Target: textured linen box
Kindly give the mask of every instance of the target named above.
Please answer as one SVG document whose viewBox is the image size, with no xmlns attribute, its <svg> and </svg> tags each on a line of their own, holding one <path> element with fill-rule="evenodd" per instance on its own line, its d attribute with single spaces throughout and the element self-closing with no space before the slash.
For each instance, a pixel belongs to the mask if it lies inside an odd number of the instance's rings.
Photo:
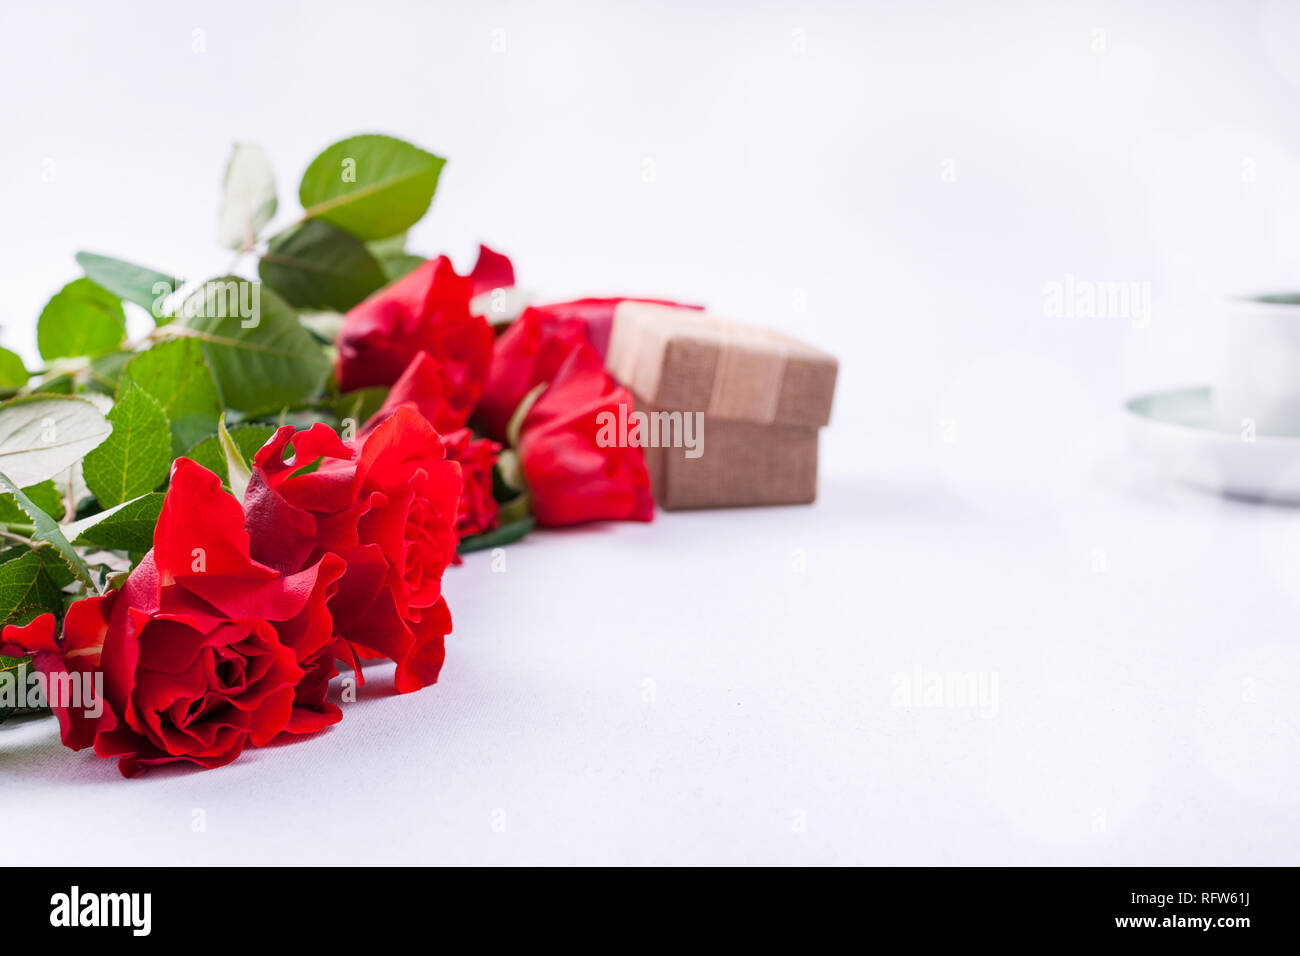
<svg viewBox="0 0 1300 956">
<path fill-rule="evenodd" d="M 702 414 L 698 454 L 676 442 L 644 446 L 656 501 L 667 509 L 810 503 L 816 495 L 818 429 L 828 423 L 838 368 L 835 357 L 782 333 L 742 325 L 707 312 L 626 301 L 616 308 L 606 364 L 612 375 L 632 391 L 639 411 Z"/>
</svg>

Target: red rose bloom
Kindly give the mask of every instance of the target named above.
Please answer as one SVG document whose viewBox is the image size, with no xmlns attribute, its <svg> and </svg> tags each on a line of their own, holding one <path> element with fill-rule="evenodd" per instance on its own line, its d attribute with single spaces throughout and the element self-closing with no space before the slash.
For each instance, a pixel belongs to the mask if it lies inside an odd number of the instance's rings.
<svg viewBox="0 0 1300 956">
<path fill-rule="evenodd" d="M 406 406 L 417 412 L 432 424 L 448 414 L 441 373 L 434 359 L 426 352 L 420 351 L 412 360 L 390 390 L 381 406 L 363 425 L 356 439 L 362 441 L 384 421 L 391 417 L 399 407 Z"/>
<path fill-rule="evenodd" d="M 319 561 L 327 552 L 339 555 L 347 567 L 329 607 L 336 631 L 358 652 L 370 651 L 396 661 L 396 690 L 406 693 L 436 681 L 444 658 L 444 636 L 451 631 L 451 617 L 441 593 L 441 576 L 454 554 L 461 483 L 460 465 L 447 460 L 437 432 L 417 411 L 403 404 L 372 427 L 351 448 L 323 423 L 301 432 L 284 425 L 256 455 L 244 503 L 253 556 L 286 573 Z M 293 458 L 283 457 L 291 441 Z"/>
<path fill-rule="evenodd" d="M 474 414 L 475 424 L 482 432 L 499 441 L 505 441 L 507 427 L 520 402 L 536 386 L 552 379 L 561 365 L 580 344 L 589 344 L 603 361 L 610 339 L 615 308 L 625 300 L 667 305 L 678 305 L 664 300 L 612 298 L 588 298 L 573 301 L 528 307 L 519 318 L 504 331 L 494 345 L 485 388 Z"/>
<path fill-rule="evenodd" d="M 515 286 L 515 279 L 513 265 L 510 258 L 480 244 L 478 260 L 471 274 L 473 284 L 471 293 L 475 296 L 499 288 L 507 288 Z"/>
<path fill-rule="evenodd" d="M 448 459 L 459 463 L 462 471 L 463 484 L 458 511 L 456 530 L 459 538 L 481 534 L 498 526 L 499 506 L 493 494 L 493 469 L 501 446 L 487 438 L 475 438 L 467 427 L 442 436 Z"/>
<path fill-rule="evenodd" d="M 62 683 L 58 680 L 70 674 L 94 673 L 98 666 L 92 666 L 88 655 L 72 656 L 72 666 L 64 659 L 62 643 L 58 636 L 55 617 L 50 613 L 43 613 L 26 625 L 10 625 L 0 628 L 0 655 L 21 658 L 30 655 L 33 668 L 44 676 L 49 684 Z M 82 726 L 75 732 L 72 726 L 73 714 L 64 702 L 52 699 L 47 701 L 59 721 L 62 740 L 69 746 L 74 746 L 69 742 L 76 733 L 85 736 Z M 82 749 L 86 742 L 74 745 L 76 749 Z"/>
<path fill-rule="evenodd" d="M 247 745 L 262 746 L 283 732 L 308 734 L 340 719 L 340 711 L 323 697 L 334 670 L 334 629 L 326 606 L 343 572 L 343 561 L 328 555 L 287 576 L 251 559 L 240 504 L 222 488 L 217 476 L 186 458 L 176 460 L 151 549 L 120 590 L 74 603 L 67 614 L 62 642 L 54 640 L 52 616 L 44 615 L 26 628 L 5 628 L 6 647 L 36 652 L 35 665 L 48 674 L 67 673 L 87 677 L 103 672 L 103 710 L 95 717 L 85 707 L 55 706 L 65 745 L 79 750 L 91 744 L 100 757 L 118 757 L 121 772 L 129 777 L 152 765 L 185 760 L 209 769 L 232 762 Z"/>
<path fill-rule="evenodd" d="M 361 388 L 392 385 L 421 350 L 431 355 L 439 372 L 446 405 L 440 417 L 432 422 L 439 431 L 449 431 L 464 425 L 482 393 L 494 341 L 492 329 L 485 318 L 471 314 L 470 303 L 476 289 L 491 288 L 483 283 L 498 281 L 502 272 L 498 255 L 484 248 L 474 274 L 459 276 L 446 256 L 429 260 L 403 278 L 373 294 L 346 314 L 339 337 L 336 376 L 341 393 Z"/>
<path fill-rule="evenodd" d="M 508 424 L 520 402 L 537 385 L 551 380 L 560 366 L 574 350 L 587 341 L 585 327 L 579 320 L 556 318 L 530 307 L 496 341 L 483 395 L 474 413 L 474 423 L 482 432 L 499 441 L 505 441 Z"/>
<path fill-rule="evenodd" d="M 587 339 L 602 360 L 606 357 L 611 336 L 615 309 L 621 302 L 628 301 L 695 309 L 703 307 L 678 303 L 667 300 L 630 297 L 615 297 L 611 298 L 586 298 L 531 307 L 548 318 L 579 323 L 584 330 Z"/>
<path fill-rule="evenodd" d="M 493 469 L 501 446 L 487 438 L 476 439 L 467 427 L 440 436 L 448 460 L 458 462 L 462 467 L 463 485 L 458 513 L 457 529 L 459 537 L 482 533 L 496 527 L 499 509 L 493 494 Z M 362 441 L 402 406 L 410 407 L 431 422 L 435 419 L 443 405 L 440 377 L 435 364 L 427 353 L 422 352 L 416 356 L 391 390 L 382 405 L 363 426 L 358 436 Z"/>
<path fill-rule="evenodd" d="M 542 526 L 561 526 L 596 520 L 652 520 L 654 507 L 648 470 L 640 447 L 612 445 L 602 447 L 597 438 L 601 431 L 600 413 L 609 412 L 617 417 L 622 404 L 630 415 L 634 402 L 629 390 L 617 385 L 605 370 L 601 358 L 585 343 L 571 353 L 523 419 L 518 450 L 535 517 Z"/>
</svg>

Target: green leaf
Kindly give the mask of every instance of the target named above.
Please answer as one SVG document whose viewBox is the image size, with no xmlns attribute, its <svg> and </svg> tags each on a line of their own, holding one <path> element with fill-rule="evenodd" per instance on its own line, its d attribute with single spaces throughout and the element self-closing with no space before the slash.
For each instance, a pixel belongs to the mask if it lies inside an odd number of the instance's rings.
<svg viewBox="0 0 1300 956">
<path fill-rule="evenodd" d="M 521 539 L 533 529 L 535 521 L 531 515 L 482 534 L 468 537 L 461 540 L 457 549 L 459 553 L 463 554 L 512 543 Z"/>
<path fill-rule="evenodd" d="M 135 353 L 124 351 L 113 351 L 94 359 L 90 362 L 90 374 L 86 384 L 89 390 L 112 397 L 116 392 L 123 368 L 132 358 Z"/>
<path fill-rule="evenodd" d="M 228 477 L 228 485 L 234 497 L 242 502 L 246 488 L 251 478 L 251 469 L 237 445 L 226 428 L 224 413 L 219 421 L 218 432 L 218 440 L 225 458 Z"/>
<path fill-rule="evenodd" d="M 35 529 L 32 536 L 34 540 L 40 540 L 51 544 L 75 576 L 84 583 L 92 594 L 99 593 L 92 574 L 82 558 L 74 549 L 63 534 L 59 525 L 45 512 L 33 503 L 31 499 L 4 473 L 0 473 L 0 485 L 8 489 L 14 496 L 19 506 L 32 520 Z"/>
<path fill-rule="evenodd" d="M 328 404 L 339 420 L 352 419 L 359 428 L 381 408 L 390 390 L 386 387 L 371 387 L 355 390 L 333 398 Z"/>
<path fill-rule="evenodd" d="M 53 583 L 61 590 L 74 581 L 77 577 L 60 554 L 54 548 L 41 547 L 36 552 L 41 558 L 44 563 L 46 572 Z M 62 613 L 62 607 L 55 612 Z"/>
<path fill-rule="evenodd" d="M 37 385 L 32 386 L 32 394 L 71 396 L 76 388 L 72 373 L 62 373 L 45 378 Z"/>
<path fill-rule="evenodd" d="M 508 525 L 523 519 L 531 514 L 531 500 L 528 492 L 522 492 L 509 501 L 501 502 L 499 508 L 498 520 L 501 525 Z"/>
<path fill-rule="evenodd" d="M 218 240 L 225 248 L 240 249 L 250 246 L 263 227 L 272 219 L 277 209 L 276 189 L 272 167 L 264 151 L 255 144 L 237 143 L 233 147 L 226 169 L 218 229 Z"/>
<path fill-rule="evenodd" d="M 69 283 L 49 300 L 38 319 L 37 332 L 38 348 L 42 357 L 48 360 L 62 357 L 95 356 L 111 351 L 119 346 L 125 338 L 125 318 L 121 302 L 117 297 L 90 279 L 80 278 Z"/>
<path fill-rule="evenodd" d="M 162 318 L 164 314 L 163 301 L 179 287 L 180 281 L 173 276 L 107 256 L 81 251 L 76 254 L 76 260 L 86 274 L 87 278 L 122 300 L 129 301 L 141 306 L 157 319 Z"/>
<path fill-rule="evenodd" d="M 344 318 L 342 314 L 332 311 L 306 311 L 300 314 L 300 321 L 303 326 L 308 329 L 315 338 L 325 344 L 331 344 L 335 342 L 340 334 Z"/>
<path fill-rule="evenodd" d="M 61 493 L 53 481 L 48 480 L 22 489 L 38 506 L 58 520 L 62 518 L 65 509 Z M 0 494 L 0 525 L 25 525 L 30 522 L 25 513 L 19 508 L 12 494 Z"/>
<path fill-rule="evenodd" d="M 224 485 L 230 486 L 227 469 L 227 463 L 220 439 L 217 435 L 212 435 L 189 449 L 185 456 L 220 476 Z M 234 426 L 228 429 L 228 433 L 245 461 L 251 461 L 257 452 L 275 432 L 276 428 L 272 426 L 251 424 Z"/>
<path fill-rule="evenodd" d="M 277 426 L 291 425 L 297 430 L 306 430 L 319 423 L 325 424 L 333 430 L 337 431 L 341 429 L 341 424 L 337 416 L 326 404 L 313 404 L 295 409 L 282 409 L 276 419 Z M 257 420 L 264 423 L 269 423 L 271 415 L 257 416 Z"/>
<path fill-rule="evenodd" d="M 75 576 L 59 554 L 52 548 L 40 546 L 33 549 L 25 545 L 18 545 L 0 553 L 0 564 L 30 551 L 38 555 L 43 563 L 47 575 L 59 591 L 75 580 Z M 53 612 L 61 614 L 64 606 L 48 608 Z"/>
<path fill-rule="evenodd" d="M 63 527 L 65 534 L 75 545 L 138 553 L 147 551 L 152 547 L 154 530 L 165 498 L 164 493 L 152 492 Z"/>
<path fill-rule="evenodd" d="M 408 252 L 405 247 L 407 234 L 403 232 L 391 237 L 372 241 L 365 244 L 373 257 L 379 262 L 388 282 L 392 282 L 405 276 L 426 261 L 424 257 Z"/>
<path fill-rule="evenodd" d="M 15 353 L 0 346 L 0 389 L 9 390 L 20 388 L 26 384 L 30 376 L 25 367 L 23 360 Z"/>
<path fill-rule="evenodd" d="M 113 433 L 108 440 L 87 455 L 82 466 L 87 485 L 103 507 L 111 507 L 155 489 L 167 478 L 172 461 L 170 424 L 164 411 L 156 400 L 131 380 L 119 392 L 118 399 L 107 418 L 113 425 Z"/>
<path fill-rule="evenodd" d="M 124 370 L 123 379 L 135 383 L 158 402 L 170 423 L 173 437 L 172 450 L 177 454 L 214 431 L 221 411 L 221 402 L 200 342 L 194 338 L 180 338 L 161 343 L 135 356 Z"/>
<path fill-rule="evenodd" d="M 84 399 L 68 396 L 43 394 L 13 399 L 0 405 L 0 470 L 9 474 L 22 488 L 51 478 L 72 465 L 109 437 L 112 427 L 95 405 Z"/>
<path fill-rule="evenodd" d="M 279 296 L 261 284 L 232 276 L 209 281 L 183 304 L 177 319 L 200 342 L 225 408 L 246 411 L 293 404 L 319 392 L 331 367 L 321 347 L 299 322 L 296 314 Z"/>
<path fill-rule="evenodd" d="M 38 553 L 26 548 L 17 558 L 0 564 L 0 623 L 8 622 L 19 612 L 28 607 L 41 607 L 58 615 L 62 613 L 63 597 L 61 590 L 49 576 L 44 562 Z"/>
<path fill-rule="evenodd" d="M 364 244 L 375 258 L 382 259 L 387 256 L 404 253 L 408 234 L 404 231 L 385 238 L 369 241 Z"/>
<path fill-rule="evenodd" d="M 428 261 L 424 257 L 406 253 L 397 253 L 380 258 L 380 264 L 389 282 L 393 282 L 404 277 Z"/>
<path fill-rule="evenodd" d="M 347 311 L 388 281 L 385 272 L 360 240 L 322 220 L 308 220 L 274 237 L 259 264 L 259 274 L 264 283 L 272 287 L 292 305 L 300 308 Z"/>
<path fill-rule="evenodd" d="M 398 139 L 380 135 L 362 135 L 343 140 L 330 146 L 314 159 L 304 174 L 298 194 L 307 218 L 323 219 L 363 240 L 382 239 L 406 230 L 424 215 L 433 197 L 445 160 Z"/>
<path fill-rule="evenodd" d="M 11 658 L 0 655 L 0 676 L 8 672 L 11 676 L 4 679 L 13 682 L 12 686 L 16 687 L 18 681 L 26 681 L 30 671 L 24 668 L 31 661 L 29 657 L 19 658 Z M 37 709 L 30 707 L 21 707 L 0 702 L 0 724 L 11 717 L 31 713 L 36 713 Z"/>
</svg>

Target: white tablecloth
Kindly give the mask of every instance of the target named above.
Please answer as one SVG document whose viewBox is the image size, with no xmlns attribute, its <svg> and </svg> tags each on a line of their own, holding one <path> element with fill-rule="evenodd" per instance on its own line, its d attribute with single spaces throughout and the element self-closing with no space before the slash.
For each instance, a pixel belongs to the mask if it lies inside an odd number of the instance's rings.
<svg viewBox="0 0 1300 956">
<path fill-rule="evenodd" d="M 391 665 L 376 666 L 340 725 L 308 741 L 256 751 L 213 773 L 164 769 L 127 782 L 110 762 L 61 750 L 52 719 L 0 726 L 0 863 L 958 863 L 1229 864 L 1294 862 L 1300 789 L 1300 657 L 1294 640 L 1300 583 L 1300 517 L 1168 488 L 1121 459 L 1101 468 L 1077 498 L 1007 508 L 937 475 L 826 480 L 821 502 L 810 508 L 662 514 L 651 525 L 612 525 L 537 535 L 508 550 L 503 572 L 482 552 L 446 576 L 456 624 L 440 684 L 409 696 L 391 696 Z"/>
</svg>

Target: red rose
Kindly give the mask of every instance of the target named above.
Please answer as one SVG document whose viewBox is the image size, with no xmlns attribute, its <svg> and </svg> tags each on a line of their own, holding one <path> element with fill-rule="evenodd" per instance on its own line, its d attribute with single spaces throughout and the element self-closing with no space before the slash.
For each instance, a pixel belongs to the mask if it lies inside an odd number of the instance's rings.
<svg viewBox="0 0 1300 956">
<path fill-rule="evenodd" d="M 93 716 L 85 707 L 56 706 L 65 745 L 79 750 L 90 744 L 101 757 L 119 757 L 122 774 L 132 776 L 149 766 L 185 760 L 210 769 L 233 761 L 247 745 L 264 745 L 283 732 L 308 734 L 340 719 L 340 711 L 323 698 L 329 678 L 334 675 L 334 634 L 327 604 L 343 571 L 343 560 L 328 555 L 287 576 L 251 559 L 240 504 L 222 488 L 218 477 L 189 459 L 177 459 L 154 536 L 154 546 L 118 591 L 74 603 L 66 615 L 62 642 L 53 640 L 53 618 L 45 615 L 26 628 L 5 628 L 6 645 L 36 651 L 35 665 L 48 673 L 66 672 L 84 677 L 103 672 L 103 712 Z"/>
<path fill-rule="evenodd" d="M 403 278 L 373 294 L 346 314 L 339 337 L 336 376 L 341 393 L 361 388 L 392 385 L 421 350 L 430 354 L 439 372 L 446 407 L 433 424 L 440 431 L 451 431 L 465 423 L 482 392 L 495 338 L 486 318 L 471 314 L 470 301 L 475 293 L 501 277 L 500 256 L 484 248 L 480 254 L 480 264 L 470 276 L 459 276 L 446 256 L 429 260 Z"/>
<path fill-rule="evenodd" d="M 337 632 L 357 651 L 371 651 L 396 661 L 396 690 L 406 693 L 436 681 L 444 656 L 444 636 L 451 631 L 451 619 L 441 592 L 441 576 L 454 555 L 461 466 L 447 459 L 437 432 L 418 412 L 403 404 L 377 424 L 351 447 L 322 423 L 296 433 L 291 426 L 282 427 L 256 455 L 245 499 L 246 524 L 254 557 L 284 572 L 308 566 L 330 552 L 343 558 L 347 568 L 329 605 Z M 283 455 L 292 441 L 293 457 L 286 461 Z"/>
<path fill-rule="evenodd" d="M 493 494 L 493 469 L 501 446 L 487 438 L 476 439 L 467 427 L 440 436 L 448 459 L 459 463 L 462 469 L 463 485 L 458 513 L 457 529 L 459 537 L 482 533 L 496 526 L 499 510 Z M 427 353 L 421 352 L 414 359 L 390 391 L 382 405 L 362 427 L 357 439 L 362 441 L 401 407 L 408 406 L 430 421 L 434 421 L 443 404 L 441 381 L 436 365 Z"/>
<path fill-rule="evenodd" d="M 85 673 L 93 674 L 98 666 L 91 666 L 89 657 L 85 655 L 71 657 L 72 667 L 64 660 L 62 643 L 56 633 L 56 620 L 52 613 L 43 613 L 26 625 L 11 625 L 0 628 L 0 655 L 21 658 L 30 655 L 33 668 L 45 676 L 49 683 L 72 673 L 79 677 Z M 74 746 L 68 741 L 78 734 L 85 737 L 83 726 L 74 731 L 72 721 L 74 714 L 62 702 L 52 699 L 48 701 L 59 722 L 62 738 L 67 745 Z M 89 741 L 75 745 L 75 749 L 82 749 Z"/>
<path fill-rule="evenodd" d="M 555 318 L 533 308 L 529 308 L 496 340 L 484 392 L 474 413 L 475 424 L 482 432 L 499 441 L 505 441 L 508 424 L 523 398 L 537 385 L 551 380 L 570 353 L 587 341 L 585 327 L 579 320 Z"/>
<path fill-rule="evenodd" d="M 702 306 L 686 305 L 667 300 L 630 297 L 615 297 L 611 298 L 588 298 L 531 307 L 548 318 L 574 321 L 581 324 L 588 340 L 602 360 L 606 357 L 611 336 L 615 309 L 621 302 L 628 301 L 695 309 Z"/>
<path fill-rule="evenodd" d="M 513 265 L 510 258 L 480 244 L 478 260 L 471 274 L 473 283 L 472 292 L 474 296 L 499 288 L 507 288 L 515 286 L 515 279 Z"/>
<path fill-rule="evenodd" d="M 508 424 L 520 402 L 537 385 L 550 381 L 570 353 L 582 343 L 590 344 L 602 361 L 607 353 L 615 308 L 622 301 L 635 301 L 677 306 L 662 299 L 589 298 L 529 307 L 496 341 L 482 397 L 474 412 L 475 426 L 492 438 L 504 442 Z"/>
<path fill-rule="evenodd" d="M 357 436 L 357 440 L 363 440 L 400 407 L 409 406 L 431 423 L 444 419 L 448 414 L 441 373 L 436 362 L 427 352 L 421 351 L 414 357 L 390 390 L 381 406 L 365 423 Z"/>
<path fill-rule="evenodd" d="M 493 469 L 501 446 L 487 438 L 475 438 L 467 427 L 442 436 L 448 459 L 459 463 L 462 471 L 463 483 L 457 518 L 457 535 L 461 538 L 484 533 L 497 527 L 500 509 L 493 493 Z"/>
<path fill-rule="evenodd" d="M 604 368 L 602 360 L 589 345 L 582 344 L 570 354 L 523 419 L 518 450 L 535 518 L 541 526 L 561 526 L 596 520 L 652 520 L 653 508 L 649 476 L 641 448 L 614 444 L 602 446 L 597 437 L 601 433 L 600 412 L 609 412 L 618 417 L 620 404 L 633 411 L 633 400 L 629 390 L 617 385 Z"/>
</svg>

